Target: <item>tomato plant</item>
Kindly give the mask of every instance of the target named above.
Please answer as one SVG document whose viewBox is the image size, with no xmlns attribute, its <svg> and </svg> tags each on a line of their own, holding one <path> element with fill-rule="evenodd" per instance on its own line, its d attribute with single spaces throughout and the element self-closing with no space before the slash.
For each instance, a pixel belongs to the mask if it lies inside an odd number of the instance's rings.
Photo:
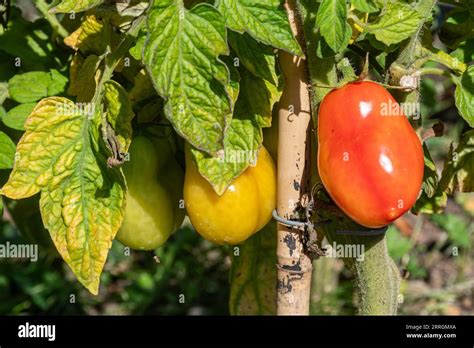
<svg viewBox="0 0 474 348">
<path fill-rule="evenodd" d="M 31 232 L 15 201 L 24 199 L 37 210 L 30 214 L 47 230 L 58 253 L 79 280 L 92 294 L 99 294 L 101 275 L 115 239 L 133 249 L 159 252 L 179 237 L 182 224 L 207 240 L 232 253 L 231 286 L 231 312 L 236 314 L 273 313 L 308 314 L 313 260 L 325 256 L 323 241 L 365 246 L 365 262 L 353 256 L 341 256 L 357 278 L 358 309 L 361 314 L 396 314 L 400 283 L 399 271 L 387 252 L 385 227 L 406 214 L 442 214 L 455 191 L 466 193 L 473 191 L 474 68 L 472 51 L 474 10 L 470 1 L 398 0 L 152 0 L 110 2 L 103 0 L 33 0 L 33 14 L 20 3 L 0 8 L 0 168 L 6 176 L 0 193 L 5 201 L 5 219 L 18 229 Z M 433 138 L 443 138 L 442 106 L 428 114 L 421 86 L 439 85 L 460 129 L 451 145 L 443 143 L 444 159 L 433 160 Z"/>
</svg>

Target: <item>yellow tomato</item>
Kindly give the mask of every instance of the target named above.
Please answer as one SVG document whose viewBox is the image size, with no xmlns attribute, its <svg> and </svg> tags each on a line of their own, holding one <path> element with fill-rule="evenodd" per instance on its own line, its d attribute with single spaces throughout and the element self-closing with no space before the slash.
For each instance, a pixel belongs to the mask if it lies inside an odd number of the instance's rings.
<svg viewBox="0 0 474 348">
<path fill-rule="evenodd" d="M 190 153 L 186 154 L 187 167 L 185 176 L 184 193 L 185 204 L 188 215 L 196 231 L 209 241 L 219 244 L 228 244 L 232 245 L 239 244 L 264 227 L 271 218 L 272 212 L 276 205 L 276 171 L 274 163 L 266 149 L 262 147 L 258 154 L 256 167 L 250 167 L 229 186 L 222 196 L 217 195 L 208 181 L 201 176 L 194 161 L 190 159 Z"/>
</svg>

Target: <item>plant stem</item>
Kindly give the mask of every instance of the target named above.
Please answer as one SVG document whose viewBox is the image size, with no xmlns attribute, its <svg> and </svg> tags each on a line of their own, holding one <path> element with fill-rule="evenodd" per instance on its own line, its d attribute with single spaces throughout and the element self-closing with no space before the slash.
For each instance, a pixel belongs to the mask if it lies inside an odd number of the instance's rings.
<svg viewBox="0 0 474 348">
<path fill-rule="evenodd" d="M 344 262 L 348 268 L 352 270 L 356 278 L 355 284 L 357 293 L 358 303 L 358 315 L 397 315 L 398 297 L 400 282 L 400 275 L 398 269 L 393 261 L 388 254 L 385 235 L 367 236 L 361 236 L 337 233 L 338 230 L 355 230 L 359 227 L 350 222 L 346 225 L 340 223 L 336 225 L 328 226 L 324 227 L 324 233 L 329 242 L 346 247 L 363 249 L 362 257 L 348 257 L 344 258 Z"/>
<path fill-rule="evenodd" d="M 56 15 L 49 12 L 49 7 L 47 3 L 43 0 L 36 0 L 35 3 L 37 8 L 50 24 L 54 31 L 64 39 L 65 38 L 69 36 L 69 32 L 64 28 L 56 16 Z"/>
<path fill-rule="evenodd" d="M 385 235 L 376 237 L 364 237 L 363 245 L 367 248 L 369 246 L 368 250 L 365 250 L 364 261 L 355 260 L 354 266 L 357 279 L 358 301 L 358 315 L 395 315 L 397 311 L 400 280 L 399 272 L 396 266 L 388 254 Z"/>
<path fill-rule="evenodd" d="M 102 97 L 105 82 L 109 81 L 112 77 L 115 69 L 118 64 L 135 41 L 142 26 L 145 22 L 145 16 L 141 16 L 136 19 L 127 33 L 125 37 L 114 52 L 108 53 L 105 54 L 105 67 L 99 82 L 94 96 L 91 102 L 94 104 L 100 101 Z"/>
<path fill-rule="evenodd" d="M 422 48 L 422 53 L 427 55 L 429 60 L 442 64 L 452 70 L 458 72 L 462 74 L 467 68 L 467 65 L 464 63 L 459 61 L 443 51 L 439 50 L 433 52 L 425 48 Z"/>
<path fill-rule="evenodd" d="M 421 76 L 426 75 L 434 75 L 450 77 L 451 76 L 449 72 L 445 70 L 438 68 L 424 68 L 420 69 Z"/>
<path fill-rule="evenodd" d="M 350 12 L 348 17 L 354 21 L 357 25 L 364 29 L 367 25 L 367 23 L 362 22 L 357 16 L 352 13 L 351 14 Z"/>
</svg>

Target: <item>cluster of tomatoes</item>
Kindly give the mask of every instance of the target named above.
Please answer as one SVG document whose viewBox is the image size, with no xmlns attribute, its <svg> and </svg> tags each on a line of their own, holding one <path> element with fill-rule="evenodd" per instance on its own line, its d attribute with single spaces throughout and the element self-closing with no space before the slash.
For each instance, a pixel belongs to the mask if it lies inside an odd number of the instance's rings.
<svg viewBox="0 0 474 348">
<path fill-rule="evenodd" d="M 379 84 L 367 80 L 348 84 L 329 93 L 321 103 L 318 115 L 318 168 L 321 179 L 327 191 L 336 204 L 351 218 L 361 225 L 371 228 L 382 227 L 392 222 L 411 208 L 419 195 L 423 177 L 424 157 L 420 140 L 400 107 L 393 114 L 381 112 L 387 104 L 398 105 L 391 95 Z M 130 161 L 123 167 L 128 186 L 127 206 L 124 221 L 117 237 L 122 243 L 134 249 L 151 250 L 160 246 L 181 226 L 186 212 L 196 231 L 208 240 L 218 244 L 239 244 L 264 227 L 271 218 L 276 205 L 276 168 L 271 156 L 263 146 L 259 151 L 256 166 L 250 167 L 229 186 L 223 195 L 217 195 L 208 181 L 201 176 L 189 152 L 186 153 L 186 174 L 175 159 L 166 140 L 152 139 L 140 134 L 133 140 L 130 150 Z"/>
<path fill-rule="evenodd" d="M 200 175 L 189 151 L 186 152 L 186 175 L 172 154 L 167 139 L 149 138 L 141 134 L 133 140 L 130 149 L 130 161 L 125 164 L 124 171 L 128 186 L 127 202 L 124 221 L 117 237 L 120 242 L 134 249 L 152 250 L 164 244 L 171 234 L 181 226 L 185 216 L 185 210 L 196 231 L 205 238 L 217 244 L 239 244 L 264 227 L 270 219 L 276 202 L 276 168 L 270 155 L 264 147 L 259 150 L 257 165 L 250 167 L 229 186 L 223 195 L 217 195 L 209 182 Z"/>
</svg>

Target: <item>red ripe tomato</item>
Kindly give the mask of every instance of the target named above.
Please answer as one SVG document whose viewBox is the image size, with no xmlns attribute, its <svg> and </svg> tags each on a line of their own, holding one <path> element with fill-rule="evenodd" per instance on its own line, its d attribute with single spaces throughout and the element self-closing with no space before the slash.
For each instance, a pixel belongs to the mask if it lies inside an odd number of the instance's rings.
<svg viewBox="0 0 474 348">
<path fill-rule="evenodd" d="M 334 201 L 348 216 L 361 225 L 372 228 L 382 227 L 392 222 L 409 210 L 417 200 L 423 180 L 424 158 L 421 142 L 399 105 L 387 90 L 380 85 L 369 81 L 361 81 L 348 84 L 329 93 L 321 103 L 318 122 L 318 166 L 320 176 L 325 187 Z"/>
</svg>

